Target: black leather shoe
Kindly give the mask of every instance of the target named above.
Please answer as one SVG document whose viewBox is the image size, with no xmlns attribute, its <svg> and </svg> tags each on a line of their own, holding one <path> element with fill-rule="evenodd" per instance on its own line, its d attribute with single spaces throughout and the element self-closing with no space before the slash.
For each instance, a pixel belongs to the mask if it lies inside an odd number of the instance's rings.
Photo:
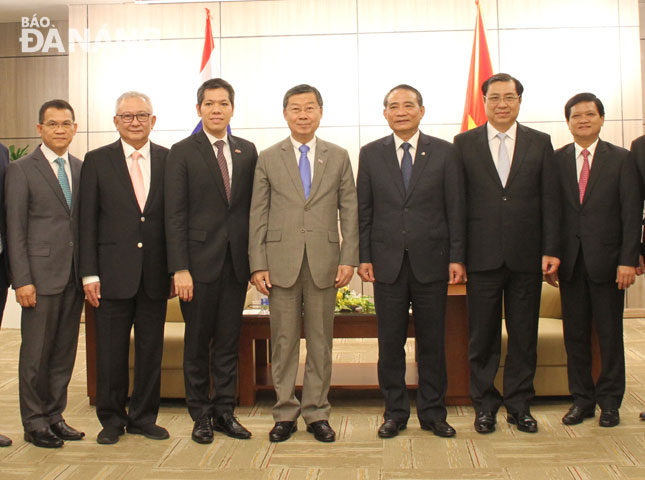
<svg viewBox="0 0 645 480">
<path fill-rule="evenodd" d="M 192 433 L 192 439 L 196 442 L 202 444 L 207 444 L 213 442 L 213 432 L 211 423 L 211 419 L 208 417 L 202 417 L 195 421 Z"/>
<path fill-rule="evenodd" d="M 297 431 L 297 425 L 295 421 L 282 421 L 276 422 L 269 434 L 269 438 L 271 442 L 281 442 L 285 441 L 289 439 L 291 435 Z"/>
<path fill-rule="evenodd" d="M 130 425 L 126 426 L 126 431 L 131 434 L 136 434 L 145 436 L 147 438 L 155 440 L 161 440 L 168 439 L 169 435 L 168 431 L 164 428 L 160 426 L 152 423 L 140 426 Z"/>
<path fill-rule="evenodd" d="M 230 437 L 238 439 L 249 439 L 253 435 L 245 427 L 241 425 L 235 416 L 231 413 L 225 413 L 213 420 L 213 430 L 224 433 Z"/>
<path fill-rule="evenodd" d="M 476 417 L 474 423 L 475 431 L 481 434 L 485 434 L 494 432 L 496 428 L 496 416 L 493 412 L 487 411 L 481 411 L 476 413 Z"/>
<path fill-rule="evenodd" d="M 385 419 L 383 423 L 378 430 L 378 436 L 381 438 L 391 438 L 397 436 L 401 430 L 407 429 L 407 422 L 401 422 L 391 419 Z"/>
<path fill-rule="evenodd" d="M 423 430 L 429 430 L 433 432 L 436 436 L 443 437 L 452 437 L 456 435 L 455 429 L 451 426 L 444 420 L 435 420 L 437 421 L 420 422 L 420 425 Z"/>
<path fill-rule="evenodd" d="M 319 421 L 313 422 L 307 425 L 307 432 L 313 433 L 315 439 L 321 442 L 335 442 L 335 433 L 329 424 L 327 420 L 321 420 Z"/>
<path fill-rule="evenodd" d="M 5 436 L 0 434 L 0 447 L 6 447 L 11 446 L 12 442 L 13 441 L 9 438 Z"/>
<path fill-rule="evenodd" d="M 120 436 L 124 434 L 124 430 L 123 427 L 105 426 L 99 433 L 97 437 L 97 443 L 102 444 L 114 444 L 118 442 Z"/>
<path fill-rule="evenodd" d="M 605 409 L 601 411 L 599 422 L 599 426 L 604 427 L 612 427 L 617 426 L 620 422 L 620 418 L 618 409 Z"/>
<path fill-rule="evenodd" d="M 591 418 L 595 416 L 595 409 L 585 409 L 582 407 L 575 405 L 574 404 L 562 418 L 562 423 L 566 425 L 576 425 L 582 423 L 585 418 Z"/>
<path fill-rule="evenodd" d="M 85 435 L 85 433 L 77 430 L 70 426 L 63 420 L 58 422 L 51 425 L 50 426 L 51 429 L 56 436 L 63 440 L 67 440 L 71 441 L 82 440 Z"/>
<path fill-rule="evenodd" d="M 64 442 L 54 434 L 49 426 L 47 426 L 36 430 L 24 433 L 24 440 L 31 443 L 35 446 L 45 448 L 59 448 L 63 446 Z"/>
<path fill-rule="evenodd" d="M 528 412 L 526 412 L 519 414 L 515 414 L 507 413 L 507 420 L 509 424 L 517 426 L 518 430 L 523 432 L 530 433 L 536 433 L 538 430 L 538 424 L 535 418 Z"/>
<path fill-rule="evenodd" d="M 645 420 L 645 411 L 644 411 L 640 413 L 640 420 Z"/>
</svg>

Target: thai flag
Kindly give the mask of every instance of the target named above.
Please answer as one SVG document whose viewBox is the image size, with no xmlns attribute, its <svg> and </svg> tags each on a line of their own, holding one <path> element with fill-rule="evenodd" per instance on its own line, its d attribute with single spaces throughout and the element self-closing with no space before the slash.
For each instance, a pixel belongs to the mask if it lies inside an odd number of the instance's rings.
<svg viewBox="0 0 645 480">
<path fill-rule="evenodd" d="M 200 71 L 200 85 L 207 80 L 213 78 L 212 71 L 212 54 L 215 48 L 213 37 L 210 12 L 208 8 L 205 8 L 206 12 L 205 41 L 202 56 Z M 202 130 L 202 122 L 201 119 L 191 134 L 194 134 Z M 230 125 L 227 130 L 230 134 Z"/>
</svg>

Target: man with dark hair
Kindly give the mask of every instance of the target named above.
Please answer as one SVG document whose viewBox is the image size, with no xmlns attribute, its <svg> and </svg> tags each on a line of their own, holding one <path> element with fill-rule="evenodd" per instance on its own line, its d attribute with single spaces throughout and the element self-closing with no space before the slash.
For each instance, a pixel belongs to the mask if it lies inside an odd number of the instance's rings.
<svg viewBox="0 0 645 480">
<path fill-rule="evenodd" d="M 4 145 L 0 143 L 0 325 L 1 327 L 3 314 L 6 302 L 9 283 L 6 255 L 6 227 L 4 201 L 4 180 L 6 169 L 9 164 L 9 154 L 8 150 Z M 0 447 L 10 446 L 12 442 L 8 437 L 0 434 Z"/>
<path fill-rule="evenodd" d="M 507 74 L 496 74 L 482 84 L 488 120 L 486 124 L 455 136 L 455 141 L 465 172 L 467 199 L 467 251 L 469 331 L 470 390 L 476 414 L 474 425 L 477 433 L 489 433 L 495 430 L 497 409 L 504 403 L 508 422 L 524 432 L 538 432 L 538 423 L 529 411 L 535 393 L 533 383 L 537 359 L 537 338 L 542 275 L 555 273 L 559 264 L 559 192 L 550 136 L 517 123 L 523 91 L 522 83 Z M 504 364 L 503 397 L 495 387 L 494 380 L 500 363 L 501 349 L 502 302 L 508 336 L 508 352 Z"/>
<path fill-rule="evenodd" d="M 337 289 L 350 283 L 358 258 L 358 237 L 356 191 L 348 151 L 314 136 L 322 118 L 322 100 L 319 90 L 309 85 L 297 85 L 284 94 L 283 114 L 291 132 L 290 137 L 261 152 L 255 174 L 250 221 L 249 255 L 253 283 L 258 291 L 270 297 L 271 317 L 272 374 L 277 400 L 273 408 L 274 426 L 269 435 L 271 442 L 286 441 L 297 428 L 297 420 L 301 413 L 309 430 L 319 442 L 334 442 L 335 434 L 328 421 L 331 408 L 328 399 L 331 375 L 334 310 Z M 307 354 L 301 403 L 295 396 L 296 373 L 298 369 L 300 337 L 304 326 Z M 339 215 L 342 244 L 339 235 Z"/>
<path fill-rule="evenodd" d="M 184 374 L 188 409 L 194 424 L 192 439 L 200 444 L 213 442 L 213 429 L 234 438 L 245 439 L 251 437 L 251 433 L 239 423 L 234 415 L 238 349 L 244 302 L 250 274 L 248 252 L 249 216 L 253 178 L 257 157 L 256 147 L 251 142 L 226 133 L 234 109 L 234 91 L 229 83 L 221 79 L 210 79 L 199 88 L 197 110 L 204 129 L 172 146 L 166 165 L 165 188 L 165 216 L 169 272 L 174 274 L 175 289 L 181 300 L 181 308 L 186 326 L 184 345 Z"/>
<path fill-rule="evenodd" d="M 417 412 L 421 427 L 441 437 L 453 437 L 456 432 L 446 421 L 445 395 L 447 387 L 444 341 L 447 285 L 465 282 L 465 197 L 463 173 L 452 144 L 420 132 L 419 125 L 425 112 L 419 91 L 407 85 L 398 85 L 386 95 L 384 114 L 393 134 L 363 146 L 360 152 L 357 185 L 359 214 L 360 250 L 359 276 L 366 282 L 373 282 L 377 317 L 379 350 L 378 371 L 379 384 L 385 399 L 384 421 L 378 431 L 380 438 L 392 438 L 405 428 L 411 412 L 405 379 L 405 349 L 411 304 L 415 326 L 418 371 Z"/>
<path fill-rule="evenodd" d="M 19 390 L 21 417 L 25 432 L 24 440 L 40 447 L 53 448 L 63 447 L 64 440 L 81 440 L 85 434 L 67 425 L 62 415 L 67 403 L 67 390 L 75 360 L 83 298 L 78 280 L 78 207 L 81 161 L 67 152 L 77 128 L 72 107 L 65 100 L 53 100 L 44 104 L 40 111 L 37 131 L 44 142 L 30 154 L 10 164 L 7 169 L 5 187 L 6 192 L 7 246 L 13 285 L 16 291 L 16 298 L 22 307 L 21 326 L 22 341 L 19 362 Z"/>
<path fill-rule="evenodd" d="M 623 335 L 623 315 L 625 290 L 634 283 L 639 259 L 642 206 L 637 169 L 629 152 L 622 148 L 601 140 L 599 134 L 604 122 L 604 108 L 601 101 L 592 93 L 582 93 L 574 96 L 565 105 L 565 117 L 575 142 L 558 149 L 555 156 L 562 193 L 562 263 L 558 274 L 551 280 L 559 280 L 562 304 L 564 339 L 567 352 L 567 366 L 569 387 L 574 403 L 561 421 L 567 425 L 574 425 L 594 416 L 596 403 L 601 407 L 599 426 L 612 427 L 620 424 L 619 410 L 625 390 L 625 365 Z M 592 319 L 598 334 L 601 360 L 601 372 L 595 384 L 592 375 L 591 335 Z"/>
<path fill-rule="evenodd" d="M 131 91 L 123 94 L 117 99 L 113 121 L 120 137 L 117 141 L 87 153 L 83 164 L 80 185 L 80 271 L 87 300 L 96 310 L 97 376 L 97 398 L 96 413 L 103 427 L 96 438 L 99 444 L 114 444 L 125 431 L 152 439 L 161 440 L 169 437 L 167 430 L 155 424 L 160 404 L 160 384 L 165 315 L 170 288 L 165 246 L 163 182 L 167 149 L 149 141 L 149 136 L 156 122 L 150 98 L 142 93 Z M 131 329 L 135 331 L 134 383 L 127 413 L 126 406 L 129 385 L 128 362 Z"/>
</svg>

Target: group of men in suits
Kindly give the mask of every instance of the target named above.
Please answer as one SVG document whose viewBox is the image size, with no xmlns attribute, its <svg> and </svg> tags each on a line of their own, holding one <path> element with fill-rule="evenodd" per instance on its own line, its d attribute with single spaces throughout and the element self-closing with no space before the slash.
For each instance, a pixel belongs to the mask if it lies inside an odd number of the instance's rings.
<svg viewBox="0 0 645 480">
<path fill-rule="evenodd" d="M 456 136 L 453 144 L 422 133 L 418 128 L 425 113 L 421 92 L 409 85 L 396 85 L 384 97 L 384 116 L 393 133 L 361 147 L 356 186 L 347 150 L 316 137 L 323 111 L 322 95 L 306 83 L 287 90 L 282 111 L 291 135 L 259 154 L 251 142 L 227 133 L 236 100 L 232 85 L 221 79 L 207 80 L 198 90 L 196 107 L 204 129 L 167 149 L 148 140 L 156 120 L 149 97 L 139 92 L 126 92 L 117 99 L 114 120 L 120 139 L 87 153 L 83 163 L 67 152 L 77 128 L 72 107 L 60 99 L 42 105 L 37 128 L 43 142 L 33 153 L 9 165 L 5 149 L 0 149 L 0 177 L 6 169 L 6 230 L 0 213 L 0 304 L 5 307 L 7 276 L 4 259 L 7 250 L 12 280 L 22 311 L 19 375 L 21 415 L 27 442 L 54 449 L 85 435 L 67 424 L 63 417 L 76 348 L 83 295 L 96 310 L 97 348 L 97 415 L 103 427 L 96 442 L 113 445 L 126 432 L 158 440 L 168 438 L 168 431 L 157 423 L 166 299 L 178 294 L 185 322 L 184 373 L 188 411 L 194 422 L 192 437 L 198 443 L 212 443 L 215 431 L 244 440 L 252 435 L 234 416 L 237 353 L 247 281 L 271 299 L 271 368 L 277 396 L 269 439 L 275 443 L 290 439 L 302 414 L 308 430 L 320 442 L 334 442 L 336 435 L 329 423 L 334 305 L 337 289 L 349 283 L 356 265 L 362 281 L 373 282 L 379 334 L 378 378 L 386 406 L 378 437 L 391 438 L 407 427 L 411 407 L 405 383 L 405 345 L 410 306 L 415 324 L 419 380 L 417 411 L 421 427 L 445 438 L 457 434 L 446 420 L 445 314 L 447 285 L 468 282 L 470 385 L 477 433 L 494 432 L 498 408 L 505 405 L 508 422 L 524 432 L 536 432 L 539 425 L 530 412 L 537 353 L 537 334 L 542 278 L 561 289 L 564 332 L 573 405 L 561 420 L 568 425 L 578 424 L 601 408 L 600 426 L 617 426 L 625 382 L 622 318 L 625 291 L 645 269 L 639 238 L 643 203 L 636 165 L 645 173 L 645 138 L 633 143 L 634 154 L 598 139 L 605 118 L 602 102 L 591 93 L 577 94 L 565 104 L 565 118 L 575 141 L 554 153 L 549 136 L 517 123 L 524 86 L 509 74 L 496 74 L 482 84 L 488 123 Z M 599 333 L 603 369 L 596 384 L 591 375 L 591 321 Z M 502 316 L 509 334 L 502 395 L 493 384 L 500 362 Z M 295 396 L 301 330 L 308 344 L 302 398 Z M 134 384 L 128 410 L 128 353 L 132 326 L 136 335 Z M 0 447 L 12 442 L 0 435 Z"/>
</svg>

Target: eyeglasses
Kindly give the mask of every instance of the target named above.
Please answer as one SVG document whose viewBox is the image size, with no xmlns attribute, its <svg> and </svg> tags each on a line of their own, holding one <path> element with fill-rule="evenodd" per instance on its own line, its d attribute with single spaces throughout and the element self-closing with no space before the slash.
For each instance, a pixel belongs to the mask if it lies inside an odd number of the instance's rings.
<svg viewBox="0 0 645 480">
<path fill-rule="evenodd" d="M 138 113 L 136 114 L 127 113 L 123 114 L 116 114 L 116 116 L 121 118 L 121 120 L 125 123 L 130 123 L 134 120 L 135 116 L 137 120 L 141 123 L 146 123 L 151 115 L 150 113 Z"/>
<path fill-rule="evenodd" d="M 73 128 L 74 124 L 70 121 L 66 121 L 62 123 L 59 123 L 51 121 L 43 124 L 40 124 L 50 129 L 55 130 L 62 127 L 64 129 L 69 130 Z"/>
<path fill-rule="evenodd" d="M 485 96 L 486 101 L 492 105 L 499 104 L 502 100 L 509 105 L 513 104 L 519 100 L 522 96 L 510 95 L 504 95 L 503 97 L 498 95 Z"/>
</svg>

